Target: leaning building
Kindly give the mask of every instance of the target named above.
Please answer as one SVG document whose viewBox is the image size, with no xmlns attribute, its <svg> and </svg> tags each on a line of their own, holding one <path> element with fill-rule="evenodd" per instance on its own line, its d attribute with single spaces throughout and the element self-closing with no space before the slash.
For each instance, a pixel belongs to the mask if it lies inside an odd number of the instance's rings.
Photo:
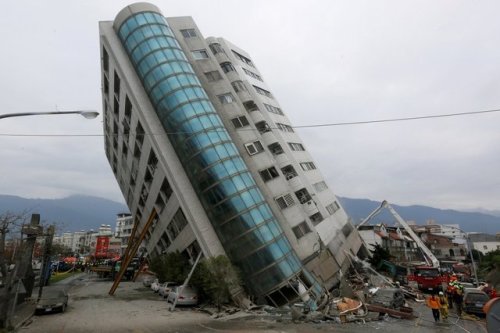
<svg viewBox="0 0 500 333">
<path fill-rule="evenodd" d="M 321 174 L 313 160 L 248 53 L 223 38 L 204 37 L 191 17 L 164 17 L 156 6 L 146 3 L 136 3 L 124 8 L 113 21 L 100 22 L 100 39 L 105 146 L 105 152 L 130 210 L 139 227 L 144 225 L 153 211 L 158 214 L 146 234 L 146 248 L 150 256 L 177 250 L 194 260 L 200 251 L 206 256 L 226 255 L 242 272 L 247 292 L 257 300 L 264 300 L 273 305 L 282 305 L 297 298 L 297 285 L 300 281 L 314 298 L 338 282 L 338 272 L 350 264 L 345 252 L 357 253 L 361 246 L 360 237 Z"/>
</svg>

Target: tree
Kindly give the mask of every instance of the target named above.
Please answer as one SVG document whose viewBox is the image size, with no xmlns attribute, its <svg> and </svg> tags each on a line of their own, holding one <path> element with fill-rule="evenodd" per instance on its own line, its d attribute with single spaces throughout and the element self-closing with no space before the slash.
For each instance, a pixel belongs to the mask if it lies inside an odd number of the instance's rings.
<svg viewBox="0 0 500 333">
<path fill-rule="evenodd" d="M 390 261 L 391 257 L 391 255 L 389 251 L 384 248 L 379 244 L 374 244 L 376 245 L 370 245 L 374 248 L 369 250 L 372 254 L 371 258 L 369 258 L 369 261 L 372 266 L 376 268 L 381 264 L 382 260 L 385 260 Z"/>
<path fill-rule="evenodd" d="M 16 278 L 18 274 L 16 266 L 13 270 L 8 269 L 15 263 L 17 264 L 15 259 L 20 257 L 19 252 L 22 253 L 22 249 L 16 249 L 15 254 L 7 250 L 7 240 L 11 243 L 16 241 L 16 237 L 20 232 L 22 224 L 26 221 L 28 214 L 26 210 L 20 213 L 13 213 L 8 211 L 0 214 L 0 266 L 1 280 L 3 287 L 0 292 L 0 328 L 4 328 L 7 327 L 9 319 L 8 315 L 9 311 L 9 306 L 11 299 L 11 294 L 13 291 L 13 287 L 16 282 Z"/>
<path fill-rule="evenodd" d="M 160 255 L 156 257 L 151 260 L 151 270 L 157 274 L 158 280 L 162 282 L 166 281 L 175 282 L 181 284 L 189 273 L 190 266 L 187 258 L 177 251 Z"/>
<path fill-rule="evenodd" d="M 241 280 L 238 273 L 226 256 L 220 255 L 216 257 L 213 257 L 203 260 L 202 265 L 204 273 L 202 283 L 204 291 L 210 300 L 215 303 L 215 304 L 220 312 L 222 303 L 227 303 L 230 299 L 232 289 L 241 285 Z"/>
</svg>

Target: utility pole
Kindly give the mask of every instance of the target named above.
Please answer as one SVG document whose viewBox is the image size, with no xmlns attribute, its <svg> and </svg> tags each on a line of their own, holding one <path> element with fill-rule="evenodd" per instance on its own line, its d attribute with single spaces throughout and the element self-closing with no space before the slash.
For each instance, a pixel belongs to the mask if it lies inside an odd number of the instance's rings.
<svg viewBox="0 0 500 333">
<path fill-rule="evenodd" d="M 41 228 L 39 225 L 40 218 L 40 214 L 32 214 L 30 224 L 22 226 L 21 233 L 21 237 L 19 249 L 16 254 L 14 268 L 12 272 L 8 272 L 7 277 L 5 280 L 4 295 L 9 300 L 3 304 L 0 315 L 1 319 L 1 325 L 5 327 L 11 327 L 11 319 L 13 318 L 18 300 L 20 285 L 23 284 L 26 291 L 26 296 L 31 296 L 34 283 L 34 276 L 32 268 L 32 254 L 37 235 L 40 234 Z M 23 241 L 23 234 L 27 235 L 26 241 Z M 9 309 L 10 301 L 12 301 L 12 304 Z M 14 293 L 13 297 L 11 299 L 11 293 Z"/>
<path fill-rule="evenodd" d="M 52 225 L 47 228 L 47 231 L 45 237 L 44 251 L 41 270 L 39 284 L 39 291 L 37 301 L 42 297 L 43 286 L 45 286 L 47 281 L 47 276 L 50 271 L 50 254 L 52 246 L 53 237 L 55 232 L 55 227 Z"/>
</svg>

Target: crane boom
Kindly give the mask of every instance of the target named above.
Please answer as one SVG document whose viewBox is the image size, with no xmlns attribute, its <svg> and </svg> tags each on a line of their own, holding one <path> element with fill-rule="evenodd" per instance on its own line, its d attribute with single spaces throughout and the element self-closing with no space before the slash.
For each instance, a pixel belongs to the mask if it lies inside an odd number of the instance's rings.
<svg viewBox="0 0 500 333">
<path fill-rule="evenodd" d="M 387 208 L 397 221 L 406 231 L 415 242 L 419 248 L 423 251 L 426 262 L 433 267 L 438 268 L 440 267 L 439 261 L 419 237 L 415 233 L 411 227 L 408 224 L 396 211 L 385 199 L 381 204 L 381 205 L 365 218 L 357 227 L 359 229 L 360 227 L 368 222 L 384 208 Z"/>
</svg>

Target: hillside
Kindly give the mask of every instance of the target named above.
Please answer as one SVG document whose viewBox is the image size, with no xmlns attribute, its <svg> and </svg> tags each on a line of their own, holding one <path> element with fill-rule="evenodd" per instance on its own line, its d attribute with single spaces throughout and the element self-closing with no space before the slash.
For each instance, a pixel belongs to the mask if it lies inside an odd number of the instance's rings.
<svg viewBox="0 0 500 333">
<path fill-rule="evenodd" d="M 481 232 L 493 234 L 500 231 L 500 217 L 482 213 L 474 212 L 464 212 L 453 210 L 446 210 L 417 205 L 411 206 L 401 206 L 391 203 L 400 216 L 407 221 L 414 221 L 418 224 L 425 224 L 429 220 L 433 220 L 439 224 L 459 224 L 464 231 L 469 232 Z M 366 199 L 356 199 L 339 197 L 341 204 L 355 223 L 359 223 L 382 203 Z M 377 223 L 384 222 L 393 224 L 395 220 L 391 214 L 386 209 L 372 219 L 371 223 Z"/>
<path fill-rule="evenodd" d="M 6 211 L 10 211 L 15 213 L 27 210 L 31 213 L 40 213 L 42 221 L 49 223 L 55 222 L 61 226 L 60 231 L 74 231 L 96 229 L 102 224 L 109 224 L 114 227 L 116 219 L 116 214 L 123 212 L 128 212 L 128 208 L 124 205 L 120 203 L 102 198 L 89 196 L 76 195 L 61 199 L 30 199 L 14 196 L 4 195 L 0 195 L 0 214 Z"/>
<path fill-rule="evenodd" d="M 96 229 L 102 224 L 115 225 L 116 214 L 129 211 L 127 207 L 120 203 L 99 197 L 76 195 L 61 199 L 28 199 L 16 196 L 0 195 L 0 214 L 8 210 L 12 212 L 20 212 L 24 210 L 41 214 L 41 219 L 49 222 L 56 222 L 62 226 L 61 231 L 72 231 Z M 459 224 L 464 231 L 471 232 L 475 231 L 493 234 L 500 231 L 500 217 L 476 212 L 463 212 L 452 210 L 446 210 L 423 206 L 401 206 L 390 203 L 406 221 L 415 221 L 419 224 L 425 224 L 427 220 L 432 219 L 441 224 Z M 371 213 L 375 208 L 379 206 L 380 202 L 364 199 L 356 199 L 339 197 L 341 203 L 356 224 L 358 223 Z M 377 223 L 381 222 L 394 223 L 394 219 L 386 209 L 382 213 L 372 219 L 371 223 Z"/>
</svg>

